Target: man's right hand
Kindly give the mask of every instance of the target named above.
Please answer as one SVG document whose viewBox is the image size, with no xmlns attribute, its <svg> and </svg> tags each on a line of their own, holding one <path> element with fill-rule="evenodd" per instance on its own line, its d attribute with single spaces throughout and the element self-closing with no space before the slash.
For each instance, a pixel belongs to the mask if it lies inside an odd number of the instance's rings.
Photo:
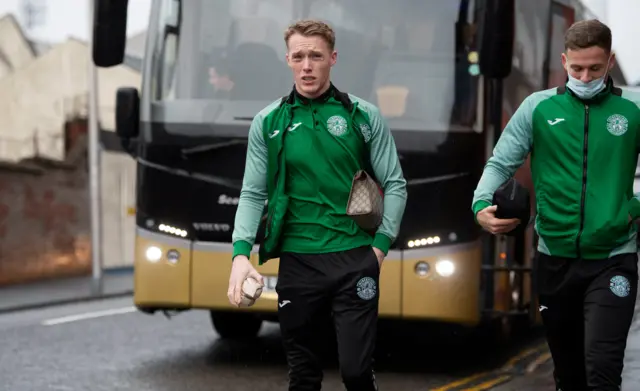
<svg viewBox="0 0 640 391">
<path fill-rule="evenodd" d="M 251 277 L 258 281 L 262 286 L 264 283 L 263 278 L 255 269 L 247 257 L 243 255 L 237 255 L 232 262 L 232 268 L 230 276 L 228 291 L 228 298 L 231 304 L 237 307 L 240 305 L 242 297 L 242 286 L 247 277 Z"/>
<path fill-rule="evenodd" d="M 497 209 L 497 205 L 492 205 L 481 210 L 477 214 L 477 220 L 480 225 L 487 231 L 493 234 L 503 234 L 511 231 L 516 228 L 519 223 L 520 223 L 520 219 L 512 218 L 514 219 L 499 219 L 495 217 L 495 213 Z"/>
</svg>

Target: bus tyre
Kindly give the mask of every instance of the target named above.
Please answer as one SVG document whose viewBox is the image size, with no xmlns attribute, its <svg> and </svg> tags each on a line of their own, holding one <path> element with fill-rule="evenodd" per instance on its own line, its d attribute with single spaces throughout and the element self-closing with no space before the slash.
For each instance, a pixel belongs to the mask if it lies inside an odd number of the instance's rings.
<svg viewBox="0 0 640 391">
<path fill-rule="evenodd" d="M 262 320 L 258 318 L 253 314 L 240 312 L 223 312 L 211 311 L 210 314 L 213 327 L 222 339 L 235 339 L 252 338 L 257 336 L 262 324 Z"/>
</svg>

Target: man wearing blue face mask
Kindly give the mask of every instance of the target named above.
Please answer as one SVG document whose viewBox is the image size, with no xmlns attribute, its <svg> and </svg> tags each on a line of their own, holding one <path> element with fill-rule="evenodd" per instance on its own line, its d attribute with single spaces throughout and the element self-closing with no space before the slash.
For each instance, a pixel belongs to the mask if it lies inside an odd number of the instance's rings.
<svg viewBox="0 0 640 391">
<path fill-rule="evenodd" d="M 616 59 L 611 50 L 612 38 L 610 29 L 596 19 L 574 23 L 566 33 L 562 62 L 568 74 L 567 82 L 559 87 L 537 92 L 527 97 L 507 124 L 486 166 L 474 194 L 472 209 L 479 225 L 493 234 L 505 234 L 521 223 L 516 219 L 498 219 L 495 215 L 497 206 L 491 204 L 494 191 L 513 176 L 531 152 L 531 170 L 535 191 L 537 209 L 535 227 L 539 237 L 535 267 L 540 312 L 547 331 L 547 339 L 555 366 L 556 390 L 571 391 L 619 391 L 627 337 L 634 312 L 638 281 L 637 228 L 633 221 L 640 216 L 640 194 L 633 194 L 633 184 L 640 143 L 640 95 L 615 87 L 609 73 Z"/>
</svg>

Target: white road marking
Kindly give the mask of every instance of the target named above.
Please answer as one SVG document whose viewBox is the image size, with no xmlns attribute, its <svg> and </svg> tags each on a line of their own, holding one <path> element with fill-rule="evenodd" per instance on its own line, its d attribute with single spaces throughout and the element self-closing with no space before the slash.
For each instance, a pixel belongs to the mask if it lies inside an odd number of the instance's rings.
<svg viewBox="0 0 640 391">
<path fill-rule="evenodd" d="M 47 326 L 55 325 L 72 322 L 83 320 L 116 315 L 131 313 L 137 311 L 137 308 L 131 306 L 129 307 L 111 309 L 100 311 L 90 312 L 73 315 L 57 318 L 46 320 L 42 322 L 42 325 Z"/>
</svg>

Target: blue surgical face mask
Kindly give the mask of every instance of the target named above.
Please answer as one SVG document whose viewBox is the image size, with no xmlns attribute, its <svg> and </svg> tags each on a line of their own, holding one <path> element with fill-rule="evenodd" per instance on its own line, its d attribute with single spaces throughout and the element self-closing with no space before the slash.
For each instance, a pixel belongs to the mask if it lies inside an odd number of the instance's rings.
<svg viewBox="0 0 640 391">
<path fill-rule="evenodd" d="M 609 67 L 610 57 L 607 63 L 607 73 L 600 78 L 592 80 L 589 82 L 583 82 L 571 76 L 568 70 L 569 66 L 567 66 L 567 73 L 569 79 L 567 85 L 576 95 L 582 99 L 589 99 L 593 97 L 603 90 L 606 85 L 605 81 L 608 74 L 608 69 Z"/>
<path fill-rule="evenodd" d="M 591 98 L 600 92 L 605 88 L 605 81 L 606 75 L 598 79 L 595 79 L 589 82 L 583 82 L 569 75 L 569 80 L 567 86 L 579 97 L 583 99 L 589 99 Z"/>
</svg>

